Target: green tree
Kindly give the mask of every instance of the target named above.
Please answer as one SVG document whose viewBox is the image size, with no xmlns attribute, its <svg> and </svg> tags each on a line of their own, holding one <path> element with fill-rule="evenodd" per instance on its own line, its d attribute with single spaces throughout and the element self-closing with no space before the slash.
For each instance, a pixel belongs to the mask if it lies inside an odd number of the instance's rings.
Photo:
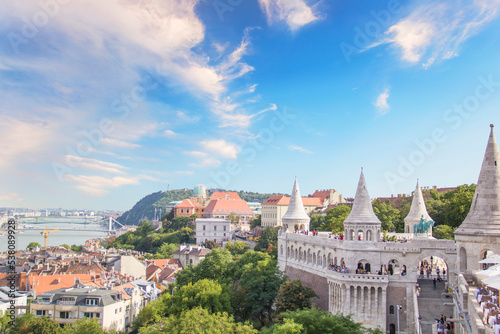
<svg viewBox="0 0 500 334">
<path fill-rule="evenodd" d="M 150 324 L 160 321 L 163 316 L 167 315 L 167 305 L 171 297 L 171 294 L 163 294 L 162 297 L 156 300 L 149 303 L 141 309 L 139 313 L 135 319 L 132 324 L 132 329 L 137 330 L 140 328 L 148 326 Z"/>
<path fill-rule="evenodd" d="M 261 327 L 272 322 L 272 308 L 281 285 L 285 279 L 284 273 L 278 269 L 275 261 L 269 259 L 264 261 L 259 261 L 256 266 L 252 263 L 245 265 L 243 272 L 239 281 L 233 285 L 233 296 L 232 301 L 235 314 L 241 319 L 246 320 L 250 319 L 259 321 Z"/>
<path fill-rule="evenodd" d="M 276 313 L 279 314 L 283 312 L 288 310 L 293 311 L 311 307 L 311 298 L 318 297 L 316 293 L 311 288 L 303 286 L 301 280 L 290 280 L 282 284 L 276 298 Z"/>
<path fill-rule="evenodd" d="M 66 249 L 70 249 L 70 246 L 66 244 L 64 244 L 60 245 Z"/>
<path fill-rule="evenodd" d="M 106 333 L 100 326 L 96 319 L 83 318 L 85 319 L 80 319 L 71 324 L 67 324 L 63 327 L 62 334 L 102 334 Z"/>
<path fill-rule="evenodd" d="M 137 235 L 145 237 L 146 236 L 150 233 L 154 231 L 154 229 L 152 226 L 151 222 L 147 221 L 149 220 L 145 220 L 141 222 L 134 233 Z"/>
<path fill-rule="evenodd" d="M 237 216 L 234 212 L 231 212 L 228 217 L 228 220 L 230 220 L 232 224 L 236 225 L 240 223 L 241 218 L 238 214 Z"/>
<path fill-rule="evenodd" d="M 242 255 L 251 249 L 249 247 L 245 242 L 237 241 L 235 243 L 229 242 L 225 245 L 225 249 L 226 249 L 234 256 Z"/>
<path fill-rule="evenodd" d="M 60 334 L 62 331 L 60 325 L 51 319 L 47 317 L 37 317 L 30 313 L 27 313 L 17 318 L 13 329 L 13 333 L 20 334 Z"/>
<path fill-rule="evenodd" d="M 200 280 L 204 279 L 219 280 L 226 278 L 229 266 L 233 261 L 231 253 L 225 249 L 214 249 L 195 267 L 189 265 L 176 275 L 176 284 L 180 287 L 187 285 L 190 283 L 195 283 Z"/>
<path fill-rule="evenodd" d="M 334 315 L 328 312 L 322 311 L 316 308 L 307 309 L 293 311 L 287 311 L 281 314 L 282 318 L 292 320 L 295 324 L 299 324 L 303 326 L 303 333 L 341 334 L 357 334 L 374 333 L 381 334 L 383 333 L 379 330 L 372 331 L 365 328 L 359 323 L 353 321 L 350 316 L 345 316 L 340 314 Z M 274 333 L 275 328 L 279 328 L 279 324 L 275 324 L 269 329 L 272 331 L 267 331 L 264 333 Z"/>
<path fill-rule="evenodd" d="M 282 324 L 278 324 L 274 325 L 270 328 L 266 328 L 260 331 L 260 334 L 298 334 L 303 333 L 303 326 L 300 324 L 295 323 L 293 319 L 284 319 L 284 321 Z"/>
<path fill-rule="evenodd" d="M 203 247 L 210 249 L 212 249 L 219 248 L 219 244 L 213 240 L 207 240 L 203 243 Z"/>
<path fill-rule="evenodd" d="M 154 258 L 159 259 L 171 259 L 173 255 L 173 252 L 179 248 L 178 244 L 164 242 L 157 250 L 154 256 Z"/>
<path fill-rule="evenodd" d="M 82 251 L 83 246 L 82 245 L 78 245 L 74 244 L 70 247 L 71 249 L 71 250 L 75 252 L 79 252 Z"/>
<path fill-rule="evenodd" d="M 439 225 L 433 227 L 433 236 L 438 239 L 449 239 L 454 240 L 454 232 L 457 228 L 447 225 Z"/>
<path fill-rule="evenodd" d="M 314 214 L 312 215 L 311 216 L 310 225 L 310 229 L 313 230 L 317 230 L 324 231 L 323 226 L 325 223 L 325 216 L 320 214 Z"/>
<path fill-rule="evenodd" d="M 351 211 L 351 207 L 347 205 L 338 205 L 333 208 L 328 210 L 326 215 L 324 224 L 320 228 L 320 230 L 325 231 L 331 231 L 332 233 L 336 233 L 341 234 L 344 230 L 344 221 L 349 215 Z"/>
<path fill-rule="evenodd" d="M 175 333 L 204 334 L 228 333 L 229 334 L 253 334 L 258 332 L 250 325 L 239 323 L 234 321 L 233 317 L 225 313 L 220 313 L 210 314 L 207 310 L 200 307 L 198 307 L 185 311 L 178 315 L 172 315 L 158 323 L 140 329 L 139 334 Z"/>
<path fill-rule="evenodd" d="M 188 285 L 182 287 L 174 293 L 173 297 L 169 299 L 168 308 L 168 313 L 176 315 L 184 311 L 197 307 L 201 307 L 207 310 L 211 313 L 224 312 L 230 312 L 232 311 L 229 292 L 227 287 L 221 285 L 214 281 L 206 279 L 202 279 L 194 284 L 189 283 Z"/>
<path fill-rule="evenodd" d="M 257 215 L 253 217 L 250 222 L 251 229 L 262 226 L 261 225 L 261 215 Z"/>
<path fill-rule="evenodd" d="M 278 232 L 275 228 L 271 227 L 266 227 L 263 231 L 255 247 L 254 246 L 254 250 L 259 251 L 266 251 L 270 245 L 277 245 Z"/>
<path fill-rule="evenodd" d="M 444 195 L 444 201 L 445 203 L 443 208 L 444 214 L 444 224 L 454 227 L 458 227 L 465 219 L 470 209 L 473 197 L 475 192 L 476 187 L 473 183 L 472 185 L 462 185 L 458 187 L 454 190 L 449 192 Z"/>
<path fill-rule="evenodd" d="M 37 242 L 30 242 L 27 246 L 26 248 L 28 249 L 32 249 L 37 248 L 35 247 L 41 248 L 41 245 Z"/>
<path fill-rule="evenodd" d="M 382 230 L 391 232 L 396 230 L 396 223 L 400 218 L 400 212 L 398 209 L 394 208 L 392 203 L 388 199 L 383 203 L 378 199 L 372 202 L 374 214 L 378 217 L 382 224 Z"/>
</svg>

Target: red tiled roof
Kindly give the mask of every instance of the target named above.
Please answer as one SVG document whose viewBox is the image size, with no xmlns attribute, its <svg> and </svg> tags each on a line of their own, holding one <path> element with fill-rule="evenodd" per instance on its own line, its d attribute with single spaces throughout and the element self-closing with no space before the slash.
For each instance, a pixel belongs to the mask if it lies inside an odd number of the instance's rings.
<svg viewBox="0 0 500 334">
<path fill-rule="evenodd" d="M 215 200 L 211 200 L 205 209 L 203 213 L 210 214 L 225 213 L 229 213 L 233 212 L 236 214 L 253 214 L 253 212 L 245 201 L 240 199 L 217 199 Z"/>
<path fill-rule="evenodd" d="M 66 288 L 73 287 L 77 278 L 82 283 L 91 282 L 93 275 L 85 274 L 78 274 L 74 275 L 61 275 L 39 276 L 28 276 L 28 280 L 32 290 L 35 289 L 36 293 L 39 294 L 50 291 L 62 288 Z"/>
<path fill-rule="evenodd" d="M 186 199 L 182 201 L 182 202 L 175 206 L 177 208 L 195 208 L 195 205 L 188 199 Z"/>
<path fill-rule="evenodd" d="M 229 199 L 236 200 L 241 200 L 240 196 L 235 192 L 215 192 L 210 196 L 210 200 L 225 199 L 226 199 L 226 195 Z"/>
<path fill-rule="evenodd" d="M 168 265 L 176 266 L 180 268 L 182 268 L 182 265 L 179 259 L 152 259 L 146 261 L 147 265 L 155 265 L 161 268 L 163 268 Z"/>
</svg>

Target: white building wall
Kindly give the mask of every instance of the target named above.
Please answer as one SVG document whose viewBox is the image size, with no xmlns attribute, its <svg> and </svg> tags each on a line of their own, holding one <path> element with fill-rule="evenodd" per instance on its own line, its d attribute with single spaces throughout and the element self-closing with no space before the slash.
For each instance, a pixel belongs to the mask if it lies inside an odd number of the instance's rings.
<svg viewBox="0 0 500 334">
<path fill-rule="evenodd" d="M 202 218 L 198 218 L 196 221 L 196 243 L 201 244 L 208 240 L 212 240 L 218 243 L 222 243 L 224 241 L 232 240 L 231 223 L 229 220 L 219 219 Z"/>
</svg>

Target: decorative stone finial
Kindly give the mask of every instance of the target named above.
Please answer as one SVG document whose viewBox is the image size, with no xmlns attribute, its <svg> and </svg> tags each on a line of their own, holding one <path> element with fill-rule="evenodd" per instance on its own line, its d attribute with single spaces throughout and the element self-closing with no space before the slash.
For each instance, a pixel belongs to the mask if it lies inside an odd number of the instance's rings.
<svg viewBox="0 0 500 334">
<path fill-rule="evenodd" d="M 494 126 L 494 124 L 490 124 L 490 127 L 493 128 Z"/>
</svg>

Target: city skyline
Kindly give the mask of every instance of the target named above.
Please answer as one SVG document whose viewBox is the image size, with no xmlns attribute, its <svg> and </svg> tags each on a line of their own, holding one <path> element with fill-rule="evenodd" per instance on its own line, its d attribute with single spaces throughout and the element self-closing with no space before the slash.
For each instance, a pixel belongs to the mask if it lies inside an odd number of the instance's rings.
<svg viewBox="0 0 500 334">
<path fill-rule="evenodd" d="M 354 197 L 361 166 L 365 173 L 368 191 L 372 198 L 413 192 L 418 177 L 422 186 L 450 187 L 477 182 L 491 123 L 500 126 L 500 73 L 498 67 L 500 24 L 498 17 L 500 1 L 464 1 L 458 7 L 451 1 L 428 2 L 394 1 L 371 3 L 292 0 L 212 1 L 181 0 L 169 3 L 120 1 L 77 3 L 53 0 L 45 2 L 1 3 L 0 76 L 0 123 L 3 127 L 0 207 L 53 207 L 128 210 L 141 198 L 158 190 L 192 188 L 198 184 L 219 188 L 269 193 L 290 193 L 296 175 L 304 196 L 318 189 L 335 188 L 345 197 Z"/>
</svg>

